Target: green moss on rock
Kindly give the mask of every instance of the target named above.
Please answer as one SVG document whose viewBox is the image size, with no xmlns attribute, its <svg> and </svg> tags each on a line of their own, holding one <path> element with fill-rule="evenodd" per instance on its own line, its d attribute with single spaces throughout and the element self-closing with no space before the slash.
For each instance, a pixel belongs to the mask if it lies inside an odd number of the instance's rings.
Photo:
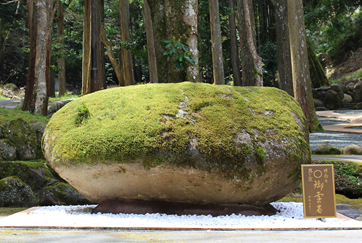
<svg viewBox="0 0 362 243">
<path fill-rule="evenodd" d="M 29 186 L 27 185 L 17 177 L 16 176 L 12 176 L 0 180 L 0 206 L 2 207 L 6 206 L 21 207 L 28 207 L 36 205 L 36 198 L 33 192 Z"/>
<path fill-rule="evenodd" d="M 253 169 L 257 175 L 262 175 L 269 165 L 262 164 L 267 155 L 263 146 L 269 141 L 286 145 L 276 152 L 290 155 L 290 164 L 296 164 L 296 172 L 289 175 L 294 178 L 300 170 L 300 163 L 309 163 L 309 146 L 305 138 L 308 136 L 303 129 L 304 117 L 301 110 L 295 100 L 283 91 L 273 88 L 218 86 L 206 84 L 185 82 L 176 84 L 151 84 L 117 88 L 97 92 L 83 97 L 68 104 L 56 113 L 49 122 L 43 138 L 46 144 L 43 148 L 45 153 L 51 153 L 52 163 L 57 164 L 78 165 L 76 164 L 119 163 L 142 162 L 146 168 L 151 168 L 168 163 L 187 168 L 195 168 L 212 172 L 217 166 L 227 178 L 250 178 Z M 79 126 L 79 107 L 88 106 L 90 117 Z M 244 166 L 250 156 L 254 156 L 259 162 L 254 169 Z M 236 143 L 237 137 L 242 133 L 250 137 L 250 143 Z"/>
<path fill-rule="evenodd" d="M 315 154 L 330 155 L 340 155 L 342 153 L 342 149 L 333 145 L 330 144 L 326 142 L 326 143 L 321 145 L 316 148 L 315 153 Z"/>
<path fill-rule="evenodd" d="M 48 183 L 55 179 L 59 178 L 52 168 L 44 161 L 40 162 L 8 161 L 0 161 L 0 178 L 4 178 L 12 176 L 15 176 L 28 185 L 34 190 L 37 191 Z"/>
</svg>

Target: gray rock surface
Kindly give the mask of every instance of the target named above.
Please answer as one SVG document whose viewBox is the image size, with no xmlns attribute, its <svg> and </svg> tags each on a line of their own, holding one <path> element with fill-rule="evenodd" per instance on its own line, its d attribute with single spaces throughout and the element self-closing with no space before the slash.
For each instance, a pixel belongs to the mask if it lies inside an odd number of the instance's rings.
<svg viewBox="0 0 362 243">
<path fill-rule="evenodd" d="M 36 205 L 71 205 L 88 204 L 89 202 L 73 188 L 66 183 L 48 166 L 46 162 L 32 162 L 10 161 L 0 161 L 0 206 L 19 207 L 28 207 Z"/>
<path fill-rule="evenodd" d="M 0 139 L 0 160 L 14 160 L 16 157 L 16 147 L 7 139 Z"/>
<path fill-rule="evenodd" d="M 30 187 L 23 182 L 19 178 L 12 176 L 0 180 L 0 207 L 7 207 L 9 206 L 14 207 L 31 207 L 36 205 L 36 199 L 34 194 Z"/>
<path fill-rule="evenodd" d="M 336 110 L 340 108 L 342 103 L 339 95 L 336 91 L 332 90 L 328 90 L 326 94 L 324 100 L 325 107 L 331 110 Z"/>
<path fill-rule="evenodd" d="M 322 145 L 321 145 L 316 148 L 315 150 L 315 154 L 332 155 L 340 155 L 342 153 L 342 149 L 340 148 L 327 143 Z"/>
<path fill-rule="evenodd" d="M 362 155 L 362 147 L 356 144 L 352 144 L 348 146 L 343 148 L 343 154 L 346 155 Z"/>
</svg>

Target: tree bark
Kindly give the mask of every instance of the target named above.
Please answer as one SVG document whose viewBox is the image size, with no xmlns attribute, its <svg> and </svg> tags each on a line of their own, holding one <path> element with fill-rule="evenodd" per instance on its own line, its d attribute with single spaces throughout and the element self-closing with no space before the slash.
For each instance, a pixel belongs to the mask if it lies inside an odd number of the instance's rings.
<svg viewBox="0 0 362 243">
<path fill-rule="evenodd" d="M 37 25 L 37 13 L 35 4 L 34 0 L 27 0 L 28 14 L 29 37 L 30 45 L 30 53 L 29 64 L 28 75 L 26 83 L 26 90 L 25 94 L 24 101 L 22 108 L 23 111 L 27 111 L 34 112 L 34 99 L 33 94 L 34 88 L 35 82 L 34 84 L 35 78 L 35 65 L 36 55 L 37 49 L 36 51 Z"/>
<path fill-rule="evenodd" d="M 104 0 L 99 0 L 98 2 L 97 13 L 99 17 L 97 27 L 100 28 L 96 31 L 98 32 L 97 39 L 98 46 L 99 50 L 98 55 L 98 61 L 99 59 L 98 66 L 99 73 L 98 82 L 98 88 L 99 90 L 108 88 L 107 87 L 106 80 L 105 59 L 105 46 L 103 42 L 101 40 L 101 30 L 103 25 L 104 19 Z"/>
<path fill-rule="evenodd" d="M 91 1 L 89 0 L 84 0 L 84 10 L 83 31 L 83 44 L 82 65 L 82 93 L 83 95 L 88 94 L 92 92 L 91 87 L 91 75 L 90 77 L 91 71 Z"/>
<path fill-rule="evenodd" d="M 36 50 L 35 71 L 35 88 L 34 92 L 35 96 L 35 114 L 43 115 L 47 99 L 46 71 L 47 53 L 47 46 L 46 37 L 48 18 L 47 12 L 48 8 L 46 0 L 37 0 L 36 6 L 37 8 L 37 35 L 36 46 L 37 52 Z"/>
<path fill-rule="evenodd" d="M 165 0 L 146 0 L 149 4 L 151 15 L 152 24 L 154 39 L 156 58 L 157 68 L 158 82 L 163 83 L 168 83 L 168 65 L 167 58 L 163 54 L 165 51 L 165 45 L 161 40 L 168 39 L 167 32 L 166 20 L 165 11 Z"/>
<path fill-rule="evenodd" d="M 276 29 L 277 51 L 278 73 L 279 79 L 278 77 L 279 88 L 287 92 L 289 95 L 294 96 L 293 83 L 292 69 L 290 47 L 289 32 L 288 15 L 287 0 L 272 0 L 273 3 L 276 14 L 275 13 L 276 19 Z"/>
<path fill-rule="evenodd" d="M 252 1 L 248 0 L 238 0 L 239 20 L 239 24 L 242 46 L 242 65 L 243 73 L 242 71 L 243 81 L 243 86 L 263 86 L 262 69 L 262 59 L 258 56 L 257 52 L 256 41 L 256 34 L 254 20 L 254 12 L 253 5 Z"/>
<path fill-rule="evenodd" d="M 163 83 L 180 82 L 187 80 L 192 81 L 199 81 L 198 68 L 197 29 L 197 23 L 196 19 L 197 15 L 197 8 L 195 0 L 172 1 L 168 0 L 147 0 L 149 6 L 152 24 L 156 57 L 158 81 Z M 164 54 L 166 50 L 165 48 L 166 44 L 162 40 L 172 40 L 174 37 L 176 41 L 180 39 L 180 43 L 188 45 L 191 56 L 195 61 L 195 67 L 187 62 L 184 63 L 186 70 L 176 70 L 174 62 L 168 61 L 166 56 Z M 150 34 L 150 27 L 145 29 Z"/>
<path fill-rule="evenodd" d="M 59 68 L 58 75 L 58 83 L 59 97 L 63 96 L 66 92 L 66 74 L 65 65 L 64 44 L 64 8 L 63 3 L 60 3 L 59 8 L 58 6 L 57 23 L 57 28 L 58 42 L 61 46 L 60 53 L 61 51 L 61 56 L 58 60 L 58 70 Z"/>
<path fill-rule="evenodd" d="M 124 85 L 126 86 L 135 84 L 133 66 L 132 56 L 130 51 L 127 50 L 123 47 L 121 47 L 122 59 L 123 69 L 124 81 Z M 121 19 L 121 39 L 124 43 L 130 40 L 129 25 L 129 0 L 120 0 L 119 3 Z"/>
<path fill-rule="evenodd" d="M 53 0 L 37 0 L 37 32 L 36 49 L 35 72 L 35 88 L 34 92 L 35 102 L 35 108 L 34 112 L 39 115 L 47 116 L 48 94 L 48 90 L 50 75 L 50 50 L 51 42 L 52 22 L 56 9 L 59 4 L 59 1 L 57 1 L 56 7 L 53 11 Z"/>
<path fill-rule="evenodd" d="M 225 84 L 224 76 L 223 57 L 222 49 L 221 28 L 220 23 L 219 4 L 218 0 L 209 0 L 210 19 L 211 35 L 212 48 L 213 70 L 213 74 L 214 84 Z"/>
<path fill-rule="evenodd" d="M 104 82 L 104 76 L 103 72 L 104 66 L 102 56 L 103 49 L 101 43 L 101 12 L 104 9 L 101 7 L 101 0 L 84 0 L 84 9 L 83 32 L 83 45 L 82 68 L 82 94 L 88 94 L 94 92 L 103 88 Z"/>
<path fill-rule="evenodd" d="M 235 14 L 231 14 L 229 17 L 230 34 L 231 50 L 231 59 L 233 72 L 234 86 L 241 86 L 241 79 L 240 70 L 239 55 L 237 40 L 236 31 Z M 234 0 L 228 0 L 228 5 L 230 9 L 230 11 L 234 11 Z"/>
<path fill-rule="evenodd" d="M 194 59 L 196 65 L 186 62 L 186 66 L 187 71 L 186 76 L 186 80 L 192 82 L 199 82 L 199 70 L 198 37 L 198 25 L 197 20 L 198 6 L 198 0 L 185 0 L 185 10 L 183 14 L 183 20 L 185 24 L 191 27 L 186 42 L 188 46 L 190 57 Z"/>
<path fill-rule="evenodd" d="M 304 21 L 303 3 L 302 0 L 288 0 L 288 15 L 290 39 L 291 58 L 294 93 L 295 98 L 301 107 L 308 123 L 307 124 L 310 132 L 314 132 L 322 129 L 317 117 L 313 101 L 311 82 L 308 59 L 307 43 L 306 39 Z"/>
<path fill-rule="evenodd" d="M 150 6 L 149 5 L 148 0 L 144 0 L 144 19 L 146 31 L 147 45 L 148 55 L 148 59 L 149 73 L 150 83 L 158 83 L 157 64 L 154 39 L 153 26 L 152 22 Z"/>
</svg>

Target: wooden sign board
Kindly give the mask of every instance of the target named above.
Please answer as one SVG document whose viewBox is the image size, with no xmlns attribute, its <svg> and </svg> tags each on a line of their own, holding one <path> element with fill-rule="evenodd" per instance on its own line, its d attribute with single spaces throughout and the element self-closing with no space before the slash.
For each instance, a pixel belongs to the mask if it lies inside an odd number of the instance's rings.
<svg viewBox="0 0 362 243">
<path fill-rule="evenodd" d="M 306 218 L 327 218 L 336 217 L 335 185 L 334 178 L 334 169 L 333 164 L 323 164 L 313 165 L 310 164 L 306 165 L 302 165 L 302 176 L 303 194 L 304 216 Z"/>
</svg>

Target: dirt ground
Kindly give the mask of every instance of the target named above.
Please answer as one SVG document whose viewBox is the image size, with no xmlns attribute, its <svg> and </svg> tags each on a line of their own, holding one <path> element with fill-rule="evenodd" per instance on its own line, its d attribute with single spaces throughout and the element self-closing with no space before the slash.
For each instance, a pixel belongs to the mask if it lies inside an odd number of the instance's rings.
<svg viewBox="0 0 362 243">
<path fill-rule="evenodd" d="M 349 73 L 355 72 L 356 71 L 362 68 L 362 48 L 359 48 L 358 50 L 353 53 L 352 54 L 348 59 L 348 60 L 342 63 L 335 67 L 330 68 L 328 75 L 331 80 L 339 78 Z"/>
</svg>

